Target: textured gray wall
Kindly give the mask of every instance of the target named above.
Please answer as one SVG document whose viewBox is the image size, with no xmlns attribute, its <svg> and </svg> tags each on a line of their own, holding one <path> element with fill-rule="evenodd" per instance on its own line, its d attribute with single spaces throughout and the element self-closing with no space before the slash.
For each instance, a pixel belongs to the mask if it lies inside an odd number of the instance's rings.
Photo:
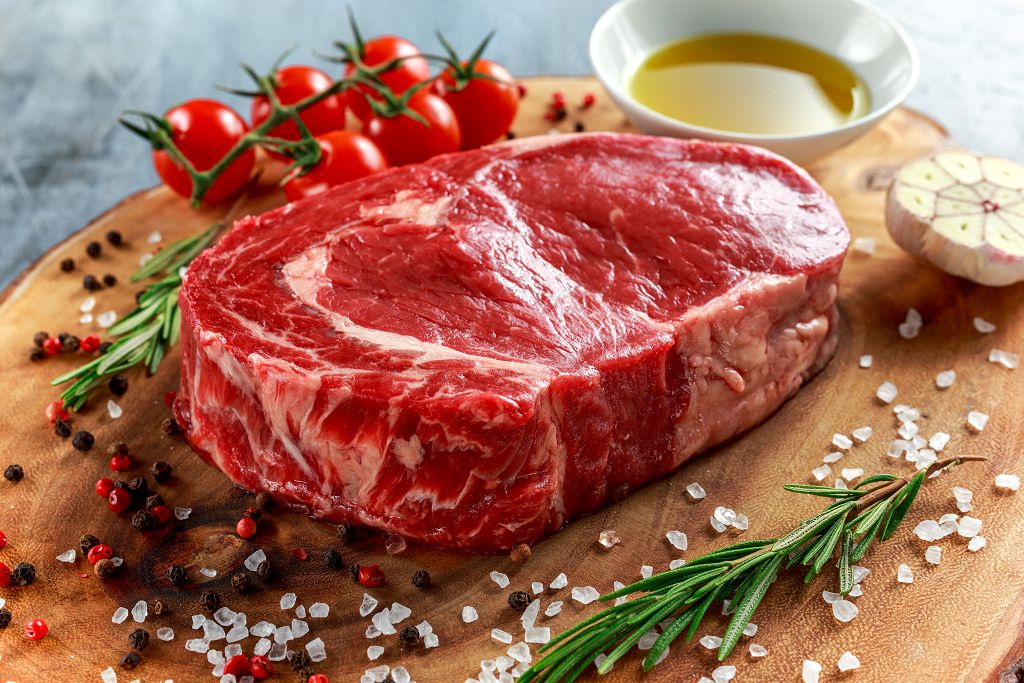
<svg viewBox="0 0 1024 683">
<path fill-rule="evenodd" d="M 342 0 L 288 1 L 116 0 L 0 0 L 0 285 L 4 284 L 41 252 L 131 192 L 156 183 L 145 145 L 114 125 L 118 112 L 127 107 L 158 111 L 187 97 L 215 95 L 213 83 L 244 84 L 235 64 L 243 60 L 264 68 L 283 50 L 299 43 L 295 59 L 312 59 L 310 49 L 327 49 L 333 39 L 349 37 Z M 923 76 L 909 103 L 943 121 L 963 145 L 1024 160 L 1024 0 L 878 0 L 914 37 L 922 54 Z M 491 27 L 499 29 L 490 54 L 517 75 L 588 73 L 586 42 L 593 23 L 611 0 L 351 0 L 366 33 L 396 32 L 427 48 L 434 46 L 433 31 L 439 28 L 463 50 L 471 48 Z"/>
</svg>

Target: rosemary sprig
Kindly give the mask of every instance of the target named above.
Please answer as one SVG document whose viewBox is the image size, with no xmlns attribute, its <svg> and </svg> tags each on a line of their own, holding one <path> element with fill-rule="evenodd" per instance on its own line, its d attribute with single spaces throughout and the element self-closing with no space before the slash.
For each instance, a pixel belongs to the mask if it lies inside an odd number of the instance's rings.
<svg viewBox="0 0 1024 683">
<path fill-rule="evenodd" d="M 840 593 L 845 596 L 854 586 L 852 565 L 864 555 L 873 541 L 889 539 L 907 514 L 925 480 L 935 472 L 984 457 L 964 456 L 937 462 L 908 479 L 886 474 L 868 477 L 851 489 L 806 485 L 786 485 L 786 491 L 830 498 L 832 502 L 819 513 L 801 521 L 794 530 L 777 538 L 740 542 L 705 554 L 676 569 L 647 578 L 601 597 L 604 602 L 639 593 L 643 594 L 606 609 L 564 631 L 539 649 L 543 656 L 518 679 L 522 682 L 569 683 L 583 674 L 600 654 L 608 653 L 597 668 L 598 675 L 605 673 L 657 624 L 670 620 L 642 662 L 645 671 L 656 665 L 672 642 L 685 631 L 687 642 L 693 637 L 710 605 L 727 601 L 732 618 L 726 629 L 717 655 L 720 662 L 730 655 L 775 578 L 783 570 L 798 564 L 809 567 L 805 580 L 810 583 L 837 554 Z"/>
</svg>

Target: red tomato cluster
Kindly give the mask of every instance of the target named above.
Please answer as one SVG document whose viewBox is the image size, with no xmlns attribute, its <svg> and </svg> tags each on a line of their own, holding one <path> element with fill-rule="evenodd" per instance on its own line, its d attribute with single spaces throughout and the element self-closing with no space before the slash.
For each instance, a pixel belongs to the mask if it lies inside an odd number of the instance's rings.
<svg viewBox="0 0 1024 683">
<path fill-rule="evenodd" d="M 304 128 L 319 142 L 321 154 L 317 163 L 287 176 L 283 190 L 290 201 L 321 193 L 328 188 L 400 165 L 420 162 L 437 155 L 489 144 L 504 135 L 515 116 L 521 92 L 505 67 L 486 59 L 458 64 L 453 53 L 448 68 L 432 76 L 429 62 L 415 45 L 402 37 L 383 35 L 364 42 L 359 39 L 344 72 L 345 79 L 361 74 L 372 80 L 374 69 L 394 65 L 376 75 L 377 87 L 362 82 L 325 98 L 297 113 Z M 163 119 L 170 137 L 183 160 L 157 144 L 152 157 L 158 174 L 171 189 L 184 196 L 191 196 L 193 183 L 184 163 L 201 172 L 215 168 L 238 142 L 267 122 L 274 110 L 266 94 L 253 99 L 248 123 L 228 105 L 209 99 L 191 99 L 165 112 Z M 271 79 L 275 95 L 282 105 L 294 104 L 329 89 L 335 81 L 326 71 L 307 65 L 288 65 L 277 70 Z M 237 197 L 249 182 L 258 158 L 251 147 L 220 171 L 202 200 L 213 205 Z M 285 121 L 266 133 L 259 142 L 272 157 L 288 161 L 301 155 L 297 146 L 287 144 L 304 138 L 296 121 Z M 346 111 L 356 119 L 346 131 Z"/>
</svg>

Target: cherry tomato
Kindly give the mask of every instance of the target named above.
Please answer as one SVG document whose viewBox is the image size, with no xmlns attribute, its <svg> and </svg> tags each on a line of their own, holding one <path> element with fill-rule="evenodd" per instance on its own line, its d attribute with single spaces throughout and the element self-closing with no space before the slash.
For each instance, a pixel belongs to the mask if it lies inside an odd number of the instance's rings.
<svg viewBox="0 0 1024 683">
<path fill-rule="evenodd" d="M 284 187 L 285 196 L 291 201 L 321 193 L 331 187 L 375 173 L 385 170 L 388 165 L 383 153 L 369 138 L 354 132 L 341 130 L 330 132 L 317 138 L 322 151 L 321 157 L 317 164 L 304 175 L 289 180 Z"/>
<path fill-rule="evenodd" d="M 398 96 L 414 85 L 427 80 L 430 76 L 430 68 L 427 60 L 420 56 L 420 50 L 409 41 L 399 37 L 387 35 L 375 38 L 365 42 L 360 58 L 364 65 L 370 67 L 382 65 L 393 59 L 407 57 L 395 68 L 379 75 L 380 80 Z M 349 107 L 356 117 L 365 122 L 372 114 L 372 110 L 366 100 L 367 96 L 380 99 L 370 86 L 357 85 L 345 91 Z M 345 70 L 345 77 L 351 76 L 355 71 L 355 66 L 349 63 Z"/>
<path fill-rule="evenodd" d="M 210 170 L 249 130 L 248 125 L 233 109 L 215 100 L 203 99 L 193 99 L 167 111 L 165 117 L 172 130 L 172 140 L 188 161 L 199 171 Z M 233 162 L 211 186 L 203 199 L 205 203 L 214 204 L 227 200 L 237 195 L 248 182 L 253 168 L 255 155 L 251 148 Z M 154 150 L 153 162 L 159 176 L 169 187 L 182 196 L 190 197 L 193 183 L 187 172 L 181 167 L 163 150 Z"/>
<path fill-rule="evenodd" d="M 489 78 L 472 78 L 459 90 L 451 68 L 444 73 L 440 82 L 440 89 L 445 100 L 454 112 L 459 124 L 461 135 L 461 149 L 471 149 L 493 142 L 504 135 L 515 118 L 519 99 L 518 89 L 510 73 L 501 65 L 486 59 L 479 59 L 474 66 L 473 73 L 483 74 Z"/>
<path fill-rule="evenodd" d="M 422 89 L 412 96 L 407 103 L 407 108 L 418 114 L 427 121 L 426 125 L 406 115 L 398 115 L 387 117 L 374 115 L 363 124 L 363 134 L 370 138 L 380 149 L 391 166 L 396 166 L 424 161 L 436 155 L 458 151 L 461 139 L 459 125 L 451 108 L 441 97 Z"/>
<path fill-rule="evenodd" d="M 281 68 L 275 74 L 275 93 L 282 104 L 289 105 L 305 99 L 326 89 L 332 85 L 332 78 L 325 72 L 312 66 L 293 65 Z M 329 96 L 314 105 L 299 112 L 300 118 L 314 136 L 319 136 L 330 131 L 342 129 L 345 125 L 345 97 L 341 94 Z M 267 97 L 261 96 L 253 99 L 251 110 L 251 121 L 254 128 L 260 126 L 269 118 L 272 108 Z M 273 128 L 268 136 L 290 140 L 299 140 L 301 136 L 295 123 L 290 120 Z M 284 155 L 273 154 L 280 158 Z"/>
</svg>

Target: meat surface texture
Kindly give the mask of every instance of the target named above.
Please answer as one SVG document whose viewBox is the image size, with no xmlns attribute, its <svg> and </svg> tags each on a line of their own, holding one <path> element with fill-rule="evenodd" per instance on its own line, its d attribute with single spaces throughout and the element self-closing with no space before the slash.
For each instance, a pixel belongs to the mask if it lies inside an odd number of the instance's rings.
<svg viewBox="0 0 1024 683">
<path fill-rule="evenodd" d="M 522 139 L 399 168 L 237 223 L 221 242 L 195 260 L 181 287 L 182 372 L 175 412 L 192 447 L 238 484 L 331 522 L 350 521 L 440 546 L 487 552 L 538 541 L 580 514 L 595 510 L 764 420 L 826 363 L 835 348 L 837 279 L 850 236 L 831 198 L 803 171 L 762 149 L 612 133 Z"/>
</svg>

